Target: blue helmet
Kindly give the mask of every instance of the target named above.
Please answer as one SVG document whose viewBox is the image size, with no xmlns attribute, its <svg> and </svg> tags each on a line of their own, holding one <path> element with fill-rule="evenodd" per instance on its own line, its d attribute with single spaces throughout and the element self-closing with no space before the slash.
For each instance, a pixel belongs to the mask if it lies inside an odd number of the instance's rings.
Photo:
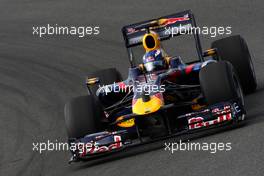
<svg viewBox="0 0 264 176">
<path fill-rule="evenodd" d="M 143 57 L 143 63 L 146 70 L 147 71 L 149 72 L 163 69 L 167 66 L 166 65 L 163 54 L 161 49 L 155 49 L 157 50 L 153 50 L 146 53 Z"/>
</svg>

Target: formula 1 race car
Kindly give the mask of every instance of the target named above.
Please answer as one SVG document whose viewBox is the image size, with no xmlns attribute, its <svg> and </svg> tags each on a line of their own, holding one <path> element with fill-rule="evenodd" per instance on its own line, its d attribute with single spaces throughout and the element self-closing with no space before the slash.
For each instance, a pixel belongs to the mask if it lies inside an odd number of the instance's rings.
<svg viewBox="0 0 264 176">
<path fill-rule="evenodd" d="M 182 34 L 182 30 L 189 33 L 196 25 L 194 14 L 189 10 L 151 20 L 129 25 L 123 27 L 122 31 L 129 57 L 130 65 L 127 79 L 123 80 L 120 73 L 114 68 L 100 70 L 90 75 L 86 80 L 89 95 L 74 98 L 65 105 L 65 115 L 66 127 L 72 156 L 69 162 L 93 159 L 108 153 L 119 151 L 126 148 L 172 137 L 178 134 L 185 133 L 195 130 L 205 129 L 221 125 L 238 123 L 245 119 L 244 94 L 255 92 L 257 85 L 256 78 L 250 54 L 245 40 L 239 35 L 227 37 L 213 42 L 210 49 L 203 51 L 200 43 L 199 34 L 193 32 L 198 58 L 190 63 L 183 63 L 179 57 L 166 57 L 167 67 L 160 70 L 146 71 L 147 65 L 138 65 L 134 63 L 135 58 L 132 51 L 134 46 L 143 45 L 150 50 L 156 47 L 157 39 L 153 38 L 153 33 L 158 34 L 160 42 Z"/>
</svg>

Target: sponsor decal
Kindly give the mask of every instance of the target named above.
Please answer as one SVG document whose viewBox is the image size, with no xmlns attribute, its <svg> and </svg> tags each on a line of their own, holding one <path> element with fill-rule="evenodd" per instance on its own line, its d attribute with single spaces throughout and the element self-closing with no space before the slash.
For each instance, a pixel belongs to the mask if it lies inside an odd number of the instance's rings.
<svg viewBox="0 0 264 176">
<path fill-rule="evenodd" d="M 121 136 L 116 135 L 112 138 L 114 138 L 114 142 L 111 144 L 107 146 L 100 146 L 99 143 L 95 142 L 96 143 L 91 142 L 84 144 L 86 145 L 79 146 L 79 149 L 83 150 L 82 151 L 81 157 L 82 156 L 84 156 L 88 154 L 92 154 L 106 152 L 121 148 L 122 147 Z"/>
<path fill-rule="evenodd" d="M 159 19 L 155 21 L 152 21 L 149 23 L 158 22 L 159 26 L 154 27 L 150 27 L 150 29 L 153 29 L 161 27 L 165 27 L 165 26 L 173 24 L 178 22 L 187 21 L 191 19 L 189 17 L 188 14 L 184 15 L 183 17 L 169 18 L 165 18 Z M 128 34 L 134 33 L 136 32 L 146 30 L 144 29 L 137 30 L 131 27 L 126 29 Z"/>
<path fill-rule="evenodd" d="M 232 119 L 231 113 L 229 113 L 225 115 L 221 115 L 217 117 L 219 118 L 209 121 L 205 121 L 204 123 L 204 118 L 202 117 L 197 117 L 191 118 L 188 120 L 189 128 L 190 129 L 197 129 L 202 127 L 206 127 L 212 125 L 220 123 L 224 121 L 228 121 Z"/>
<path fill-rule="evenodd" d="M 164 26 L 168 25 L 173 24 L 177 22 L 186 21 L 190 19 L 187 13 L 186 15 L 185 15 L 182 17 L 173 18 L 161 19 L 159 21 L 161 25 L 166 25 Z"/>
</svg>

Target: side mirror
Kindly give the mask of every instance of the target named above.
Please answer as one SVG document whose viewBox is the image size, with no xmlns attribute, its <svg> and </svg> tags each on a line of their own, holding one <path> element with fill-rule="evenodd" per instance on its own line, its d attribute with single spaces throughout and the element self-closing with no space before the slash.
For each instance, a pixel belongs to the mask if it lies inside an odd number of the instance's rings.
<svg viewBox="0 0 264 176">
<path fill-rule="evenodd" d="M 207 57 L 210 56 L 216 59 L 217 60 L 219 60 L 219 55 L 218 57 L 217 49 L 215 48 L 211 48 L 213 49 L 209 49 L 203 52 L 203 57 Z"/>
<path fill-rule="evenodd" d="M 87 78 L 86 80 L 86 84 L 89 85 L 93 85 L 99 83 L 99 78 L 95 77 L 96 78 Z"/>
<path fill-rule="evenodd" d="M 217 53 L 216 48 L 212 48 L 214 49 L 209 49 L 203 52 L 203 57 L 213 56 L 217 54 L 215 53 Z"/>
</svg>

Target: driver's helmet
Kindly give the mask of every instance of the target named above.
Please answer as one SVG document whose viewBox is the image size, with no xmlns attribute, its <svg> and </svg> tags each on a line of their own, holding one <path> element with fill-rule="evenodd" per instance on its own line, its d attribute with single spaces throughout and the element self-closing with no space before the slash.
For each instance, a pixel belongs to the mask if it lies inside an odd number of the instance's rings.
<svg viewBox="0 0 264 176">
<path fill-rule="evenodd" d="M 142 40 L 143 46 L 146 52 L 144 56 L 143 57 L 143 63 L 146 71 L 149 72 L 163 69 L 167 66 L 166 65 L 164 57 L 164 52 L 161 48 L 160 42 L 158 34 L 152 31 L 151 32 L 144 35 Z"/>
<path fill-rule="evenodd" d="M 146 53 L 143 57 L 143 61 L 144 67 L 147 72 L 149 72 L 165 69 L 166 67 L 166 65 L 165 60 L 163 56 L 162 51 L 161 49 L 156 49 L 158 50 L 153 50 Z"/>
</svg>

